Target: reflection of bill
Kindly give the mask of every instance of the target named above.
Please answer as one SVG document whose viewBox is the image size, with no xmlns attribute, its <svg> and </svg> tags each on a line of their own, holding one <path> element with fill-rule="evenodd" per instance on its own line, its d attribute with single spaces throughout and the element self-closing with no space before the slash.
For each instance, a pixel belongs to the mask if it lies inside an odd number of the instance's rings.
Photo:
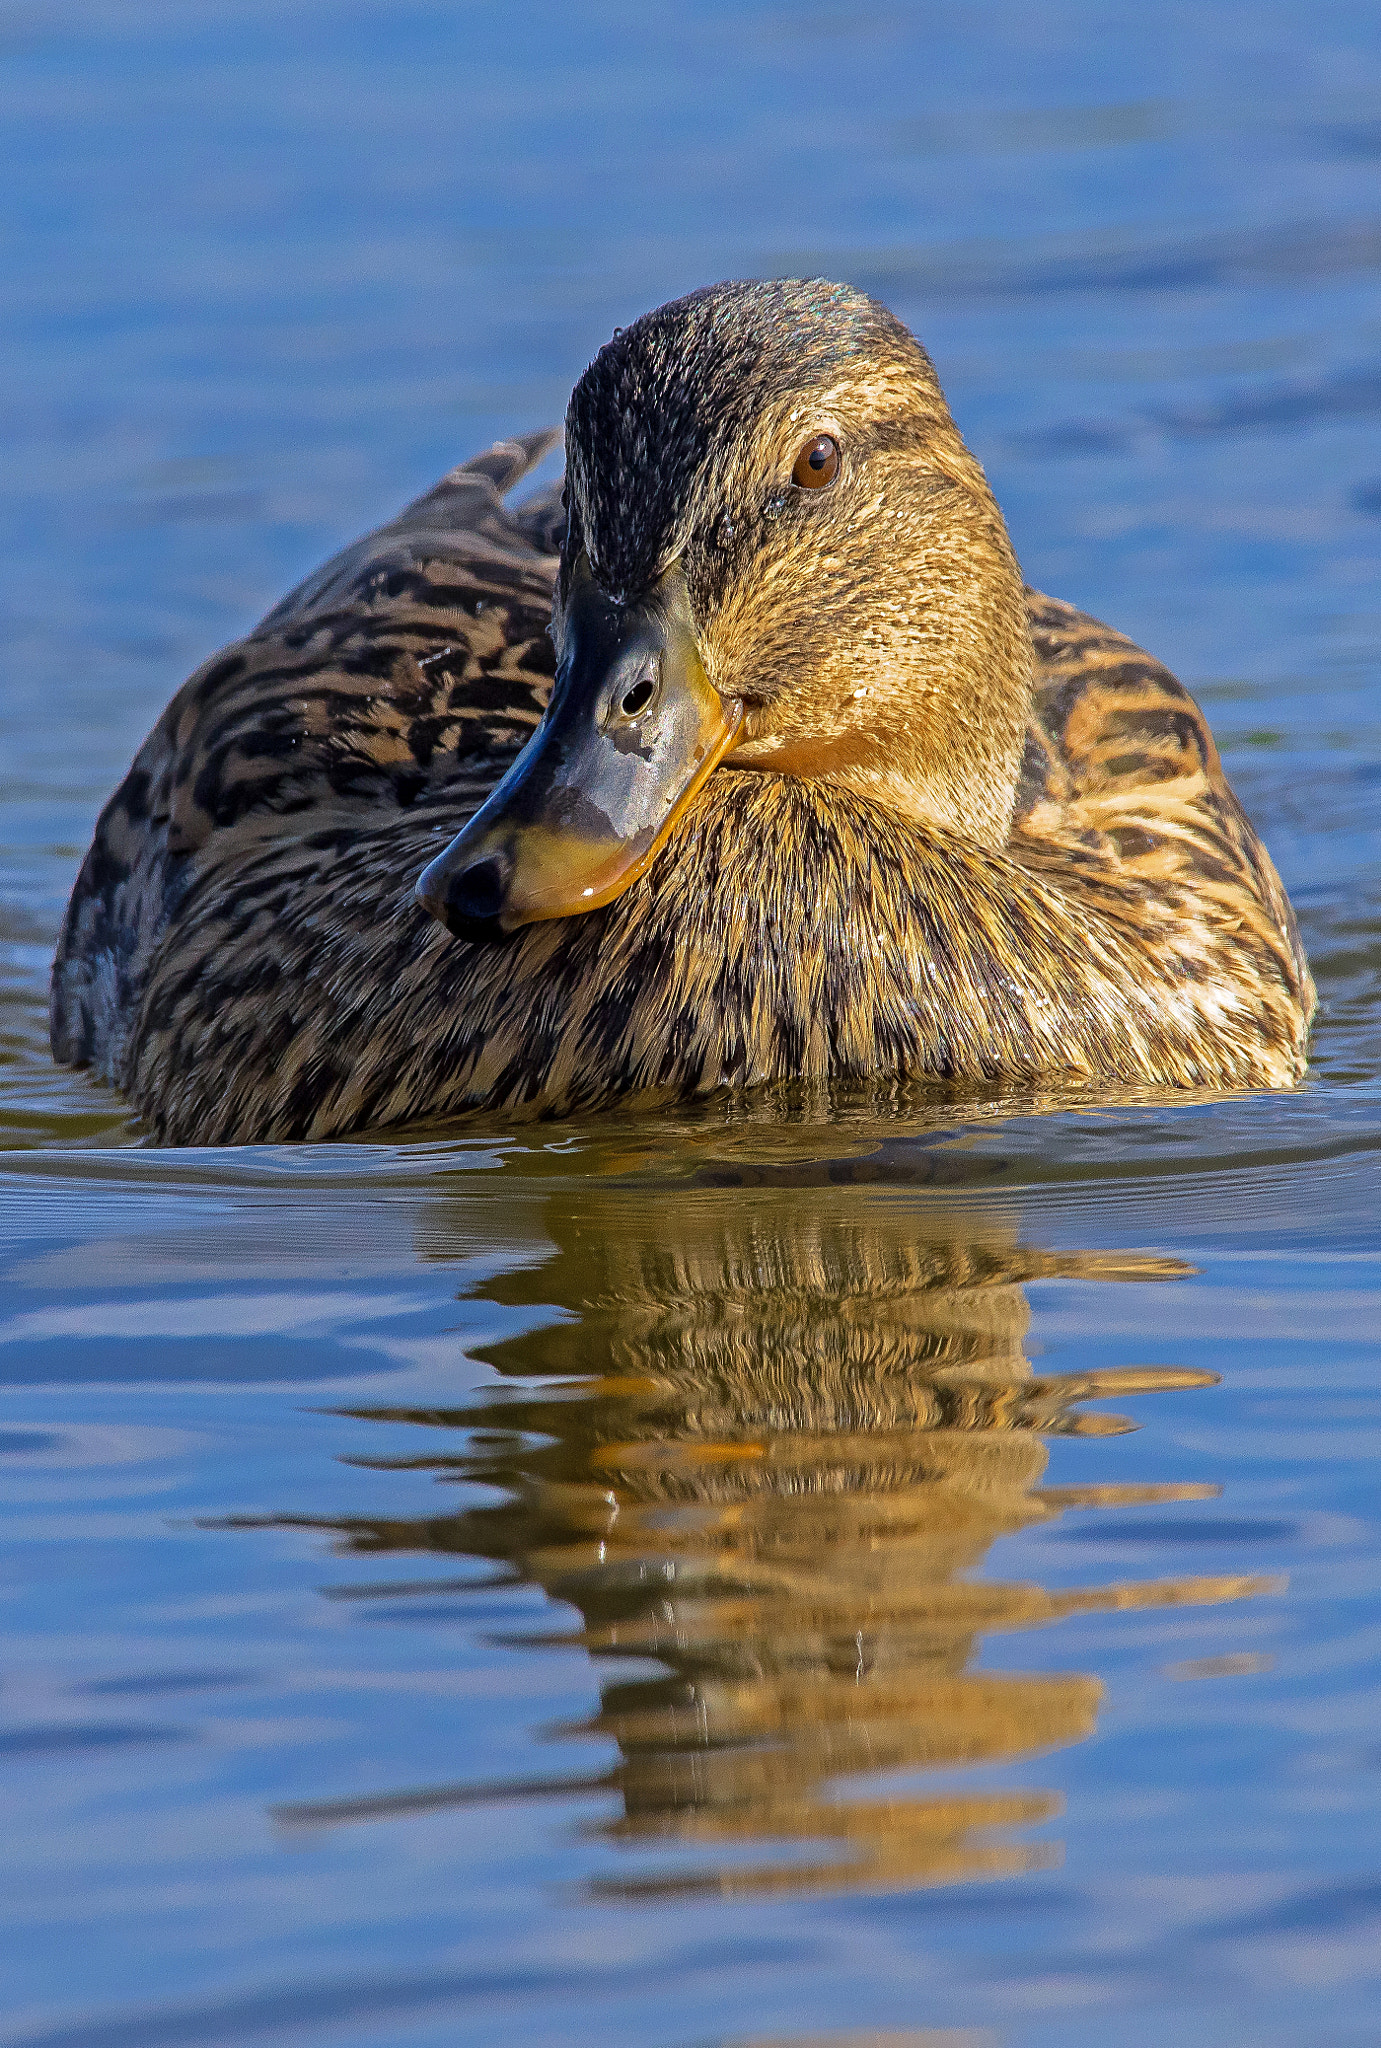
<svg viewBox="0 0 1381 2048">
<path fill-rule="evenodd" d="M 513 1303 L 557 1305 L 573 1319 L 505 1342 L 484 1355 L 508 1377 L 542 1376 L 542 1389 L 452 1411 L 368 1411 L 382 1421 L 454 1424 L 474 1433 L 458 1456 L 419 1460 L 500 1487 L 504 1504 L 419 1521 L 333 1523 L 355 1549 L 456 1551 L 503 1561 L 581 1614 L 574 1640 L 599 1659 L 656 1659 L 663 1673 L 605 1683 L 600 1712 L 574 1731 L 614 1738 L 620 1761 L 582 1784 L 618 1791 L 623 1809 L 603 1833 L 679 1852 L 666 1869 L 602 1884 L 617 1895 L 728 1894 L 968 1880 L 1036 1868 L 1058 1857 L 1058 1843 L 1014 1841 L 1011 1831 L 1049 1820 L 1060 1804 L 1048 1791 L 917 1787 L 915 1773 L 1000 1762 L 1080 1740 L 1093 1730 L 1102 1687 L 1084 1674 L 1007 1674 L 976 1669 L 982 1637 L 1086 1611 L 1239 1599 L 1262 1581 L 1196 1578 L 1056 1592 L 974 1576 L 996 1537 L 1054 1518 L 1066 1509 L 1203 1498 L 1213 1487 L 1100 1485 L 1040 1490 L 1049 1433 L 1112 1436 L 1132 1425 L 1077 1405 L 1100 1396 L 1206 1385 L 1210 1374 L 1141 1367 L 1062 1377 L 1034 1376 L 1024 1350 L 1030 1312 L 1021 1283 L 1048 1275 L 1135 1282 L 1177 1277 L 1177 1262 L 1128 1255 L 1048 1253 L 1019 1246 L 1006 1226 L 857 1186 L 635 1189 L 594 1185 L 551 1205 L 552 1261 L 485 1290 Z M 579 1788 L 568 1780 L 453 1787 L 285 1811 L 281 1818 L 317 1821 Z M 907 1777 L 882 1791 L 849 1783 L 879 1773 Z"/>
</svg>

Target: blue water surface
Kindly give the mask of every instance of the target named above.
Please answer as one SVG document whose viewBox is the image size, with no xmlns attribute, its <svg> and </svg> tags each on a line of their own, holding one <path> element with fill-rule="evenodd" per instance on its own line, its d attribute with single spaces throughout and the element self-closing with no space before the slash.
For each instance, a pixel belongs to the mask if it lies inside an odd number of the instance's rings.
<svg viewBox="0 0 1381 2048">
<path fill-rule="evenodd" d="M 1381 999 L 1381 19 L 1362 4 L 719 5 L 23 0 L 0 11 L 0 1381 L 2 2039 L 13 2048 L 579 2044 L 1354 2048 L 1381 2035 Z M 989 471 L 1029 579 L 1148 644 L 1194 689 L 1299 910 L 1323 1000 L 1310 1079 L 1297 1094 L 1211 1101 L 722 1104 L 519 1131 L 473 1125 L 331 1146 L 158 1152 L 105 1089 L 47 1060 L 46 967 L 95 814 L 176 684 L 319 560 L 490 440 L 560 418 L 571 382 L 616 323 L 720 275 L 843 277 L 883 296 L 930 347 L 959 423 Z"/>
</svg>

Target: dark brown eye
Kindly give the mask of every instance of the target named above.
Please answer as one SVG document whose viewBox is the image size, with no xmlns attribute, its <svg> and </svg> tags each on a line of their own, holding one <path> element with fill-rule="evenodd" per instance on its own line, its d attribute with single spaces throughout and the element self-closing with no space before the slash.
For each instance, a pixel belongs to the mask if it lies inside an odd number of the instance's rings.
<svg viewBox="0 0 1381 2048">
<path fill-rule="evenodd" d="M 838 471 L 841 455 L 836 441 L 826 434 L 815 438 L 801 450 L 792 473 L 793 483 L 799 487 L 810 489 L 819 488 L 832 482 Z"/>
</svg>

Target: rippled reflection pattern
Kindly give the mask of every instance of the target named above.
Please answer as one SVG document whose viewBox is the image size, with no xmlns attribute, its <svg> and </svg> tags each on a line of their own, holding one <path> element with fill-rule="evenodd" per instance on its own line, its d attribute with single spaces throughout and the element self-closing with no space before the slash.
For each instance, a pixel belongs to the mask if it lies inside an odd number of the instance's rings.
<svg viewBox="0 0 1381 2048">
<path fill-rule="evenodd" d="M 621 1841 L 697 1850 L 695 1859 L 586 1886 L 623 1896 L 911 1885 L 1011 1874 L 1057 1861 L 1059 1844 L 1013 1836 L 1058 1814 L 1057 1796 L 1039 1788 L 936 1792 L 914 1774 L 1033 1756 L 1084 1739 L 1096 1726 L 1102 1685 L 1085 1672 L 1018 1674 L 980 1668 L 985 1637 L 1087 1611 L 1239 1600 L 1267 1583 L 1242 1576 L 1149 1580 L 1057 1591 L 980 1575 L 995 1538 L 1077 1508 L 1204 1498 L 1206 1485 L 1042 1487 L 1049 1434 L 1115 1436 L 1133 1425 L 1086 1403 L 1099 1397 L 1209 1385 L 1212 1373 L 1151 1367 L 1041 1377 L 1025 1355 L 1030 1279 L 1172 1280 L 1190 1269 L 1171 1258 L 1032 1250 L 995 1224 L 833 1186 L 780 1192 L 602 1190 L 547 1216 L 557 1255 L 499 1290 L 509 1306 L 556 1304 L 572 1318 L 481 1352 L 514 1385 L 456 1409 L 371 1407 L 348 1411 L 377 1424 L 451 1426 L 464 1435 L 453 1454 L 369 1458 L 498 1488 L 501 1503 L 411 1520 L 343 1520 L 336 1525 L 354 1550 L 462 1553 L 495 1561 L 580 1613 L 577 1632 L 528 1641 L 580 1643 L 610 1673 L 598 1713 L 572 1732 L 615 1739 L 619 1762 L 591 1778 L 444 1786 L 283 1810 L 287 1822 L 349 1820 L 481 1799 L 600 1789 L 618 1793 L 622 1811 L 599 1830 Z M 907 1774 L 882 1791 L 850 1786 L 860 1774 Z M 651 1659 L 657 1675 L 621 1676 L 620 1664 Z"/>
</svg>

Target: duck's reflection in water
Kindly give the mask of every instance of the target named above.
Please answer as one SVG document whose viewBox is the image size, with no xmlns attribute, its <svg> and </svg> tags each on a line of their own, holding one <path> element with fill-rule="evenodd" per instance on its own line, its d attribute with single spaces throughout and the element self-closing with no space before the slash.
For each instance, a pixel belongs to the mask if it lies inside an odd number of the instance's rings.
<svg viewBox="0 0 1381 2048">
<path fill-rule="evenodd" d="M 1030 1314 L 1022 1283 L 1049 1275 L 1118 1282 L 1173 1278 L 1186 1269 L 1166 1259 L 1026 1249 L 1007 1229 L 865 1188 L 616 1190 L 605 1187 L 552 1204 L 553 1260 L 482 1292 L 512 1304 L 558 1304 L 572 1319 L 488 1349 L 506 1383 L 462 1408 L 353 1410 L 393 1424 L 453 1425 L 467 1433 L 456 1455 L 374 1459 L 482 1480 L 502 1491 L 502 1503 L 416 1520 L 334 1522 L 349 1548 L 463 1553 L 498 1561 L 580 1613 L 576 1631 L 529 1640 L 576 1642 L 612 1671 L 585 1732 L 614 1738 L 619 1761 L 588 1783 L 617 1791 L 622 1810 L 600 1830 L 620 1840 L 699 1848 L 669 1869 L 600 1886 L 624 1896 L 912 1885 L 1019 1872 L 1054 1861 L 1059 1845 L 1013 1836 L 1059 1811 L 1048 1790 L 855 1789 L 858 1774 L 908 1774 L 1009 1760 L 1081 1740 L 1094 1729 L 1102 1687 L 1085 1673 L 1008 1674 L 977 1668 L 985 1636 L 1088 1611 L 1241 1598 L 1260 1582 L 1202 1578 L 1055 1591 L 978 1575 L 995 1538 L 1080 1508 L 1204 1497 L 1213 1487 L 1102 1484 L 1042 1491 L 1049 1434 L 1115 1436 L 1131 1424 L 1080 1404 L 1097 1397 L 1207 1384 L 1208 1374 L 1137 1367 L 1064 1378 L 1034 1374 L 1024 1349 Z M 323 1821 L 565 1787 L 539 1778 L 529 1785 L 459 1786 L 290 1811 L 284 1818 Z M 619 1659 L 657 1660 L 662 1675 L 617 1676 Z"/>
</svg>

